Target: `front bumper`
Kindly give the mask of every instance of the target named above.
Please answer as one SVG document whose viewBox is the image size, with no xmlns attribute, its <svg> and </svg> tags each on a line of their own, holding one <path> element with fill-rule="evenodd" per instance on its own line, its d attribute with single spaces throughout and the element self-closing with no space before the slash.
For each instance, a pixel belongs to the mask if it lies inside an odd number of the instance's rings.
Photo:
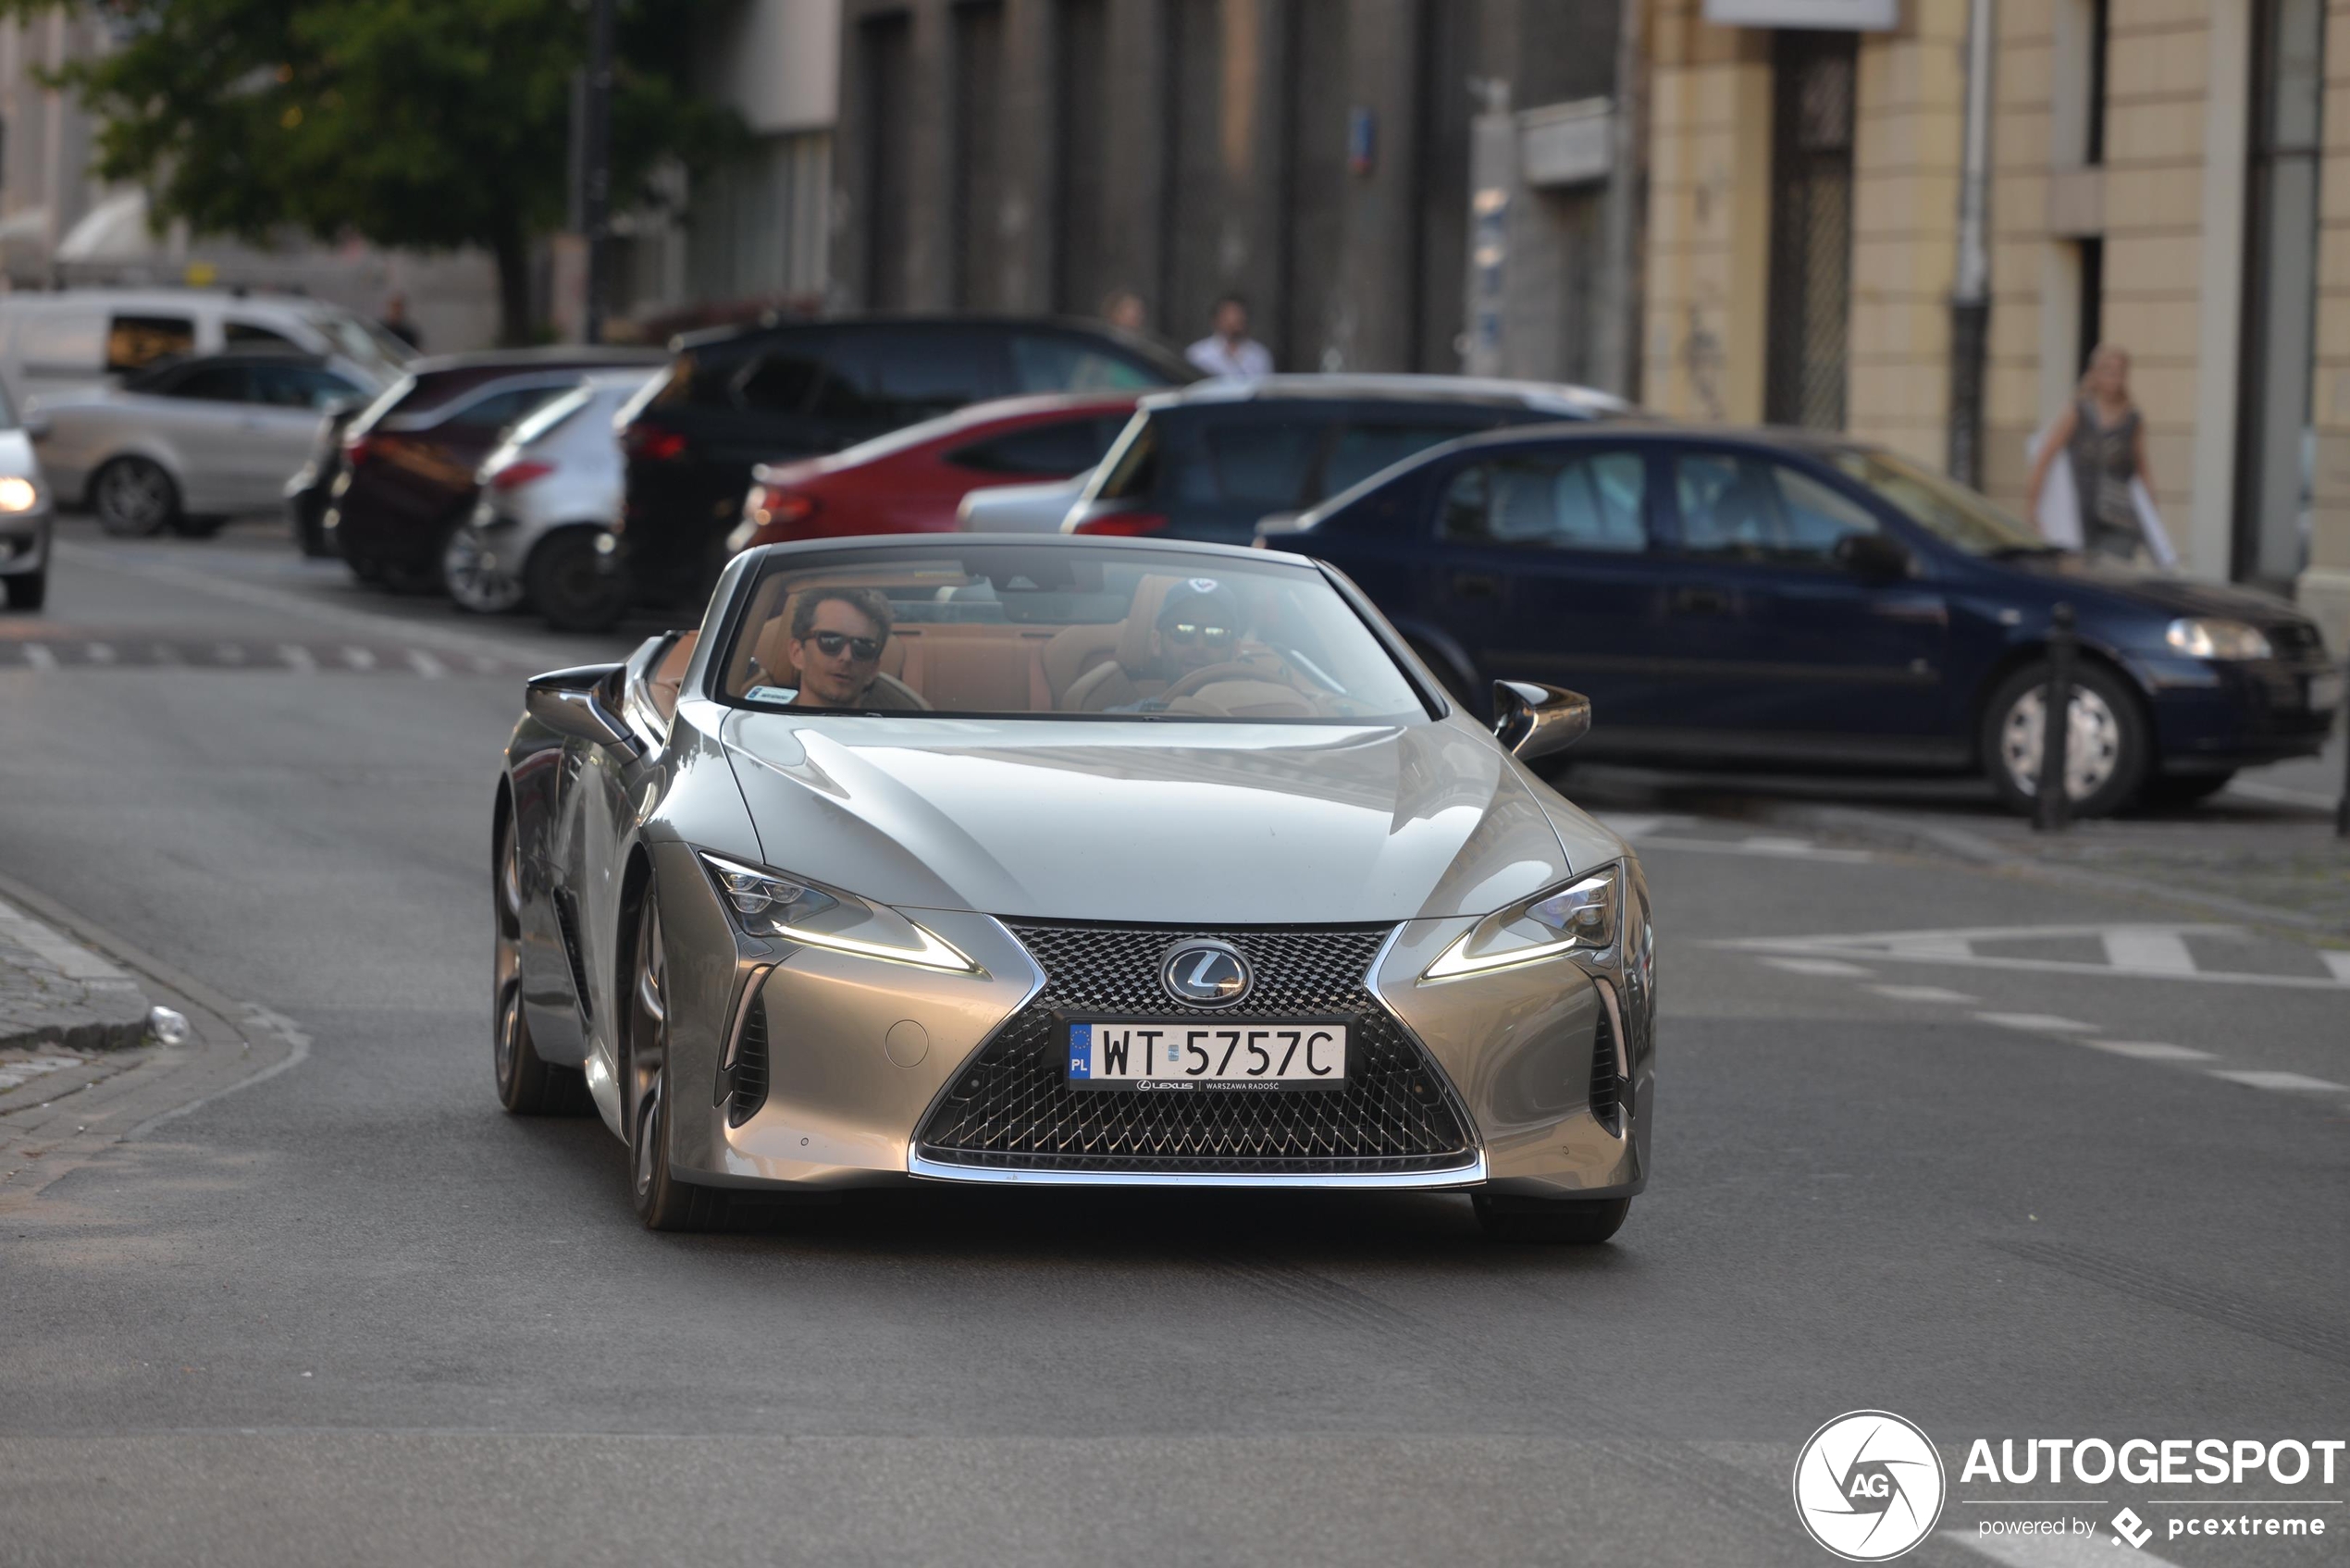
<svg viewBox="0 0 2350 1568">
<path fill-rule="evenodd" d="M 1637 1193 L 1646 1182 L 1654 1031 L 1647 975 L 1563 958 L 1444 984 L 1419 985 L 1417 976 L 1472 921 L 1410 920 L 1379 944 L 1367 976 L 1371 1003 L 1428 1066 L 1429 1085 L 1459 1117 L 1459 1147 L 1402 1159 L 1333 1148 L 1332 1158 L 1237 1157 L 1230 1147 L 1186 1154 L 1090 1159 L 1009 1138 L 991 1153 L 937 1142 L 950 1093 L 1025 1018 L 1052 980 L 1007 924 L 982 914 L 923 912 L 923 922 L 982 966 L 983 975 L 939 972 L 738 936 L 686 850 L 664 845 L 658 862 L 672 975 L 695 974 L 693 1006 L 674 1005 L 671 1043 L 673 1166 L 687 1179 L 719 1186 L 837 1189 L 927 1179 L 1030 1186 L 1495 1190 L 1528 1196 L 1603 1197 Z"/>
<path fill-rule="evenodd" d="M 48 562 L 55 517 L 45 500 L 31 511 L 0 515 L 0 576 L 29 574 L 45 570 Z"/>
<path fill-rule="evenodd" d="M 2343 666 L 2308 659 L 2221 661 L 2175 658 L 2148 658 L 2139 674 L 2149 696 L 2162 770 L 2172 773 L 2213 772 L 2319 753 L 2340 710 Z"/>
</svg>

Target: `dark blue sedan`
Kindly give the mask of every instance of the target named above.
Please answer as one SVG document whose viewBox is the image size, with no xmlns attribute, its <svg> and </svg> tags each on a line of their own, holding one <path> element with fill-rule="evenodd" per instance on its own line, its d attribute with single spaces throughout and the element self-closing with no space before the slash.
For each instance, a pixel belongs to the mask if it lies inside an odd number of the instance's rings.
<svg viewBox="0 0 2350 1568">
<path fill-rule="evenodd" d="M 2179 803 L 2214 793 L 2237 768 L 2317 753 L 2343 694 L 2312 622 L 2277 599 L 2091 560 L 2053 548 L 1985 499 L 1892 451 L 1839 438 L 1781 431 L 1704 431 L 1624 426 L 1520 428 L 1454 441 L 1385 471 L 1286 525 L 1268 522 L 1264 543 L 1329 560 L 1359 583 L 1455 693 L 1483 694 L 1493 678 L 1520 677 L 1571 687 L 1590 697 L 1598 723 L 1578 754 L 1667 763 L 1958 772 L 1982 769 L 2011 806 L 2028 803 L 2040 768 L 2045 645 L 2054 605 L 2074 606 L 2084 651 L 2068 735 L 2068 791 L 2082 814 L 2108 813 L 2140 798 Z"/>
</svg>

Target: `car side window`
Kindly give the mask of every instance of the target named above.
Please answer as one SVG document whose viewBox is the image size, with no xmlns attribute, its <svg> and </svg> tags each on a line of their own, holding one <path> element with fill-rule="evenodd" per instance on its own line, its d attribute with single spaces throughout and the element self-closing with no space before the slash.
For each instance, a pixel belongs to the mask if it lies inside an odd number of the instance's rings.
<svg viewBox="0 0 2350 1568">
<path fill-rule="evenodd" d="M 1849 536 L 1878 532 L 1878 523 L 1865 508 L 1790 465 L 1747 453 L 1687 453 L 1675 458 L 1676 494 L 1679 509 L 1682 550 L 1695 556 L 1800 565 L 1830 566 L 1838 542 Z"/>
<path fill-rule="evenodd" d="M 1011 338 L 1010 350 L 1014 389 L 1020 392 L 1143 390 L 1161 383 L 1136 366 L 1079 339 L 1057 334 L 1020 333 Z"/>
<path fill-rule="evenodd" d="M 136 370 L 161 357 L 191 354 L 195 350 L 195 328 L 192 319 L 181 317 L 117 315 L 111 318 L 106 343 L 106 367 L 109 372 L 121 373 Z"/>
<path fill-rule="evenodd" d="M 318 409 L 355 394 L 359 389 L 339 375 L 315 366 L 291 364 L 284 365 L 253 365 L 248 371 L 253 386 L 253 401 L 272 406 L 299 409 Z"/>
<path fill-rule="evenodd" d="M 997 393 L 1002 380 L 994 343 L 983 334 L 965 330 L 875 329 L 840 332 L 827 358 L 826 373 L 815 391 L 809 412 L 822 418 L 898 426 L 940 414 Z"/>
<path fill-rule="evenodd" d="M 1440 526 L 1445 539 L 1461 542 L 1630 553 L 1645 551 L 1649 545 L 1645 503 L 1647 460 L 1639 451 L 1600 450 L 1556 455 L 1527 455 L 1498 458 L 1461 469 L 1447 487 L 1440 511 Z"/>
<path fill-rule="evenodd" d="M 240 402 L 253 401 L 253 392 L 248 369 L 242 365 L 200 365 L 171 384 L 163 394 L 173 398 L 209 401 Z"/>
<path fill-rule="evenodd" d="M 1253 505 L 1270 510 L 1305 504 L 1308 477 L 1327 427 L 1327 420 L 1283 417 L 1258 408 L 1248 408 L 1237 418 L 1211 421 L 1201 429 L 1189 459 L 1175 465 L 1175 495 L 1182 501 Z"/>
<path fill-rule="evenodd" d="M 254 323 L 231 319 L 224 323 L 224 342 L 228 347 L 300 352 L 301 346 L 279 331 Z"/>
<path fill-rule="evenodd" d="M 798 414 L 806 409 L 826 372 L 822 360 L 804 346 L 795 345 L 762 355 L 744 365 L 734 377 L 734 401 L 743 409 L 768 414 Z"/>
<path fill-rule="evenodd" d="M 1059 477 L 1078 473 L 1098 463 L 1121 426 L 1089 417 L 1035 426 L 958 449 L 946 454 L 948 463 L 981 473 L 1028 475 L 1042 478 Z"/>
<path fill-rule="evenodd" d="M 1324 496 L 1336 495 L 1368 477 L 1427 449 L 1487 427 L 1490 422 L 1455 424 L 1351 424 L 1341 430 L 1326 462 L 1320 488 Z"/>
</svg>

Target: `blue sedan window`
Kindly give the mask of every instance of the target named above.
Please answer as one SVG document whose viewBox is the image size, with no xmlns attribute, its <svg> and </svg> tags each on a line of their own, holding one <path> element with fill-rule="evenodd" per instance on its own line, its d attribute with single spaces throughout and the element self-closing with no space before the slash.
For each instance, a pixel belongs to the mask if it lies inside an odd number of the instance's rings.
<svg viewBox="0 0 2350 1568">
<path fill-rule="evenodd" d="M 1865 509 L 1820 482 L 1787 465 L 1740 453 L 1702 453 L 1676 457 L 1675 463 L 1683 549 L 1692 554 L 1792 563 L 1828 563 L 1838 541 L 1849 535 L 1877 532 L 1876 521 Z"/>
<path fill-rule="evenodd" d="M 1570 454 L 1514 456 L 1471 466 L 1456 475 L 1447 491 L 1441 514 L 1444 537 L 1455 541 L 1634 553 L 1648 549 L 1645 519 L 1646 459 L 1636 451 L 1577 451 Z"/>
</svg>

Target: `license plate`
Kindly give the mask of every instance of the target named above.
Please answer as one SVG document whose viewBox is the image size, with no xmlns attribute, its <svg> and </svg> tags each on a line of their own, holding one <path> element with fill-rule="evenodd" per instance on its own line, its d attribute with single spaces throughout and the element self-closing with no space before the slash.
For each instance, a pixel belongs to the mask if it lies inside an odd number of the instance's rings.
<svg viewBox="0 0 2350 1568">
<path fill-rule="evenodd" d="M 2339 672 L 2308 677 L 2307 705 L 2313 713 L 2330 713 L 2341 705 L 2344 693 L 2344 676 Z"/>
<path fill-rule="evenodd" d="M 1342 1088 L 1346 1080 L 1348 1027 L 1340 1021 L 1238 1021 L 1210 1024 L 1162 1019 L 1071 1022 L 1068 1026 L 1068 1080 L 1072 1088 L 1156 1092 L 1243 1092 Z"/>
</svg>

